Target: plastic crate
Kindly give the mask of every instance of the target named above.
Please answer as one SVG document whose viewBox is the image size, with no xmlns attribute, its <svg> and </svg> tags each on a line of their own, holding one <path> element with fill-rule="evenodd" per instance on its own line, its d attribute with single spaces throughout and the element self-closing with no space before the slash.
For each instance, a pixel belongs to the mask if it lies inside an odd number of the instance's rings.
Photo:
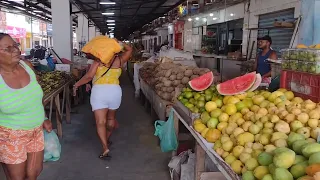
<svg viewBox="0 0 320 180">
<path fill-rule="evenodd" d="M 309 99 L 315 102 L 320 102 L 320 75 L 313 74 L 302 72 L 291 71 L 287 70 L 283 70 L 281 73 L 280 87 L 294 92 L 296 96 L 300 97 L 306 100 Z"/>
</svg>

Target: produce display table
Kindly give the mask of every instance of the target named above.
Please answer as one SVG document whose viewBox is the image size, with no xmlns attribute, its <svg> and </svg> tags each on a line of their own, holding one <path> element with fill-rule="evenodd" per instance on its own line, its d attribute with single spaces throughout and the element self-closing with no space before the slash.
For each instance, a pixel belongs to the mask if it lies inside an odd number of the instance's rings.
<svg viewBox="0 0 320 180">
<path fill-rule="evenodd" d="M 166 120 L 169 114 L 170 110 L 172 106 L 172 103 L 164 100 L 159 97 L 156 93 L 143 79 L 139 78 L 141 88 L 141 92 L 140 95 L 143 99 L 145 97 L 147 101 L 145 101 L 145 107 L 148 108 L 150 107 L 151 113 L 152 115 L 155 110 L 155 112 L 160 120 Z"/>
<path fill-rule="evenodd" d="M 204 172 L 205 170 L 205 157 L 206 153 L 207 155 L 217 167 L 220 170 L 224 177 L 219 178 L 221 180 L 225 179 L 232 180 L 241 180 L 241 179 L 238 175 L 234 173 L 230 166 L 226 164 L 218 154 L 217 155 L 215 151 L 213 151 L 212 146 L 208 145 L 193 129 L 191 125 L 192 123 L 192 118 L 188 115 L 185 112 L 178 104 L 174 104 L 176 105 L 173 105 L 174 115 L 174 124 L 177 136 L 178 138 L 179 134 L 179 121 L 187 128 L 192 135 L 196 141 L 195 152 L 196 159 L 195 166 L 195 180 L 213 179 L 217 179 L 217 172 Z"/>
<path fill-rule="evenodd" d="M 60 138 L 62 137 L 62 122 L 64 111 L 65 109 L 66 121 L 69 125 L 71 122 L 70 113 L 71 109 L 70 102 L 70 85 L 73 81 L 72 79 L 62 84 L 56 89 L 48 94 L 45 95 L 43 99 L 43 105 L 45 106 L 49 105 L 50 106 L 48 119 L 49 118 L 51 121 L 53 109 L 53 104 L 55 105 L 56 109 L 56 115 L 57 129 L 57 133 Z M 60 102 L 60 95 L 62 95 L 62 102 Z"/>
</svg>

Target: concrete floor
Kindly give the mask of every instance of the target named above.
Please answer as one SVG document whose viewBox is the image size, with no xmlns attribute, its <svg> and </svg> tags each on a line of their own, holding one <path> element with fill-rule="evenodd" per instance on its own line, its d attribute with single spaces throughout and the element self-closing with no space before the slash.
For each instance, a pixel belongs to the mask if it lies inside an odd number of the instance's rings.
<svg viewBox="0 0 320 180">
<path fill-rule="evenodd" d="M 134 89 L 126 74 L 121 79 L 121 84 L 123 91 L 123 98 L 121 107 L 118 112 L 117 117 L 120 127 L 114 133 L 111 138 L 113 142 L 111 149 L 112 160 L 101 160 L 97 157 L 101 151 L 100 143 L 96 134 L 93 116 L 89 103 L 81 106 L 75 109 L 78 113 L 72 114 L 72 124 L 63 124 L 62 156 L 58 162 L 54 162 L 44 163 L 44 169 L 39 179 L 40 180 L 133 180 L 169 180 L 168 165 L 169 159 L 169 154 L 162 153 L 158 144 L 157 137 L 154 136 L 154 129 L 150 115 L 145 111 L 143 107 L 134 97 Z"/>
</svg>

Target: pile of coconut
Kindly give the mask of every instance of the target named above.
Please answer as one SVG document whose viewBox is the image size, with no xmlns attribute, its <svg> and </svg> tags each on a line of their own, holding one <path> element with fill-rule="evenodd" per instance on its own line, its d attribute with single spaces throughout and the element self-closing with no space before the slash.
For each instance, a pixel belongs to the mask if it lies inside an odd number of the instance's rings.
<svg viewBox="0 0 320 180">
<path fill-rule="evenodd" d="M 139 74 L 142 79 L 148 84 L 150 84 L 148 85 L 154 84 L 155 81 L 153 75 L 154 72 L 156 67 L 159 65 L 151 62 L 144 62 L 142 67 L 139 70 Z"/>
<path fill-rule="evenodd" d="M 154 87 L 157 94 L 163 99 L 168 101 L 172 101 L 175 96 L 175 88 L 182 88 L 186 87 L 189 81 L 202 75 L 208 72 L 210 72 L 210 70 L 206 68 L 200 68 L 182 65 L 181 64 L 177 64 L 170 62 L 166 62 L 158 65 L 153 73 L 154 80 L 155 80 L 152 84 Z"/>
</svg>

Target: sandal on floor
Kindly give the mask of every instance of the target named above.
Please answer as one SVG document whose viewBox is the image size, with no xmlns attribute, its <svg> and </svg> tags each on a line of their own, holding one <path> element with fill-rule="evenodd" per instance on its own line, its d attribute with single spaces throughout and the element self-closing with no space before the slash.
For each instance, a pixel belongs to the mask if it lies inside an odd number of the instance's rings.
<svg viewBox="0 0 320 180">
<path fill-rule="evenodd" d="M 110 151 L 108 149 L 108 153 L 107 151 L 99 155 L 100 160 L 101 159 L 105 159 L 108 158 L 108 159 L 112 157 L 109 155 Z"/>
</svg>

